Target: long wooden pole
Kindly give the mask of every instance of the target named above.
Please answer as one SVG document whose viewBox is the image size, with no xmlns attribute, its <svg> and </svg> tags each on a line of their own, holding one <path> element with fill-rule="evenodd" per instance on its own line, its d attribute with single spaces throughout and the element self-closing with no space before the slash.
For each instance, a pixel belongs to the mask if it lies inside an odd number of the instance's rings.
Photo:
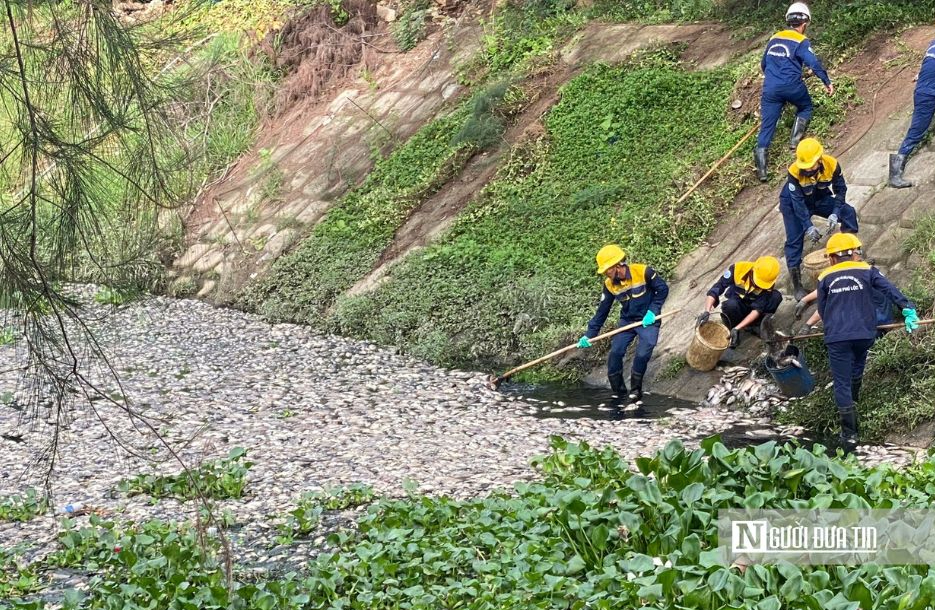
<svg viewBox="0 0 935 610">
<path fill-rule="evenodd" d="M 685 200 L 710 176 L 715 172 L 717 168 L 733 155 L 734 152 L 748 139 L 753 135 L 760 125 L 759 119 L 742 138 L 720 159 L 694 184 L 675 202 L 675 206 Z"/>
<path fill-rule="evenodd" d="M 785 341 L 791 341 L 821 337 L 823 337 L 825 333 L 821 332 L 819 333 L 812 333 L 801 335 L 781 335 Z M 904 327 L 904 323 L 891 323 L 877 326 L 877 330 L 888 330 L 902 328 Z M 919 325 L 926 325 L 935 323 L 935 319 L 925 319 L 917 321 Z"/>
<path fill-rule="evenodd" d="M 520 371 L 527 369 L 542 363 L 554 357 L 578 348 L 577 343 L 557 350 L 539 358 L 512 369 L 490 381 L 490 386 L 495 390 L 501 383 Z M 592 344 L 625 331 L 634 329 L 642 325 L 642 322 L 635 322 L 601 334 L 589 340 Z M 682 308 L 662 313 L 655 318 L 658 320 L 678 313 Z"/>
</svg>

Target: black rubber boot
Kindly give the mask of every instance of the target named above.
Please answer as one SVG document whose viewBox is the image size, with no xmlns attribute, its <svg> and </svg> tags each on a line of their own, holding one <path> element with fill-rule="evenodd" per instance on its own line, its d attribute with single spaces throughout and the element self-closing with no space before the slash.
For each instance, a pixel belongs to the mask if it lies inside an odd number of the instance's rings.
<svg viewBox="0 0 935 610">
<path fill-rule="evenodd" d="M 799 267 L 791 267 L 789 270 L 793 285 L 794 297 L 797 302 L 802 300 L 808 293 L 802 285 L 801 280 L 801 272 Z"/>
<path fill-rule="evenodd" d="M 800 142 L 806 134 L 809 123 L 809 119 L 802 119 L 796 116 L 792 129 L 790 141 L 790 150 L 795 150 Z"/>
<path fill-rule="evenodd" d="M 852 452 L 857 448 L 858 432 L 858 418 L 856 410 L 852 404 L 849 407 L 839 408 L 841 427 L 841 440 L 846 452 Z"/>
<path fill-rule="evenodd" d="M 851 396 L 854 403 L 858 403 L 859 401 L 860 394 L 862 382 L 862 379 L 853 379 L 852 382 Z"/>
<path fill-rule="evenodd" d="M 627 394 L 627 390 L 622 373 L 617 373 L 609 376 L 608 377 L 614 398 L 621 398 Z"/>
<path fill-rule="evenodd" d="M 759 181 L 763 183 L 767 182 L 768 177 L 767 170 L 767 149 L 757 147 L 754 152 L 754 157 L 757 177 Z"/>
<path fill-rule="evenodd" d="M 631 375 L 631 388 L 629 394 L 629 400 L 630 404 L 638 404 L 642 403 L 643 392 L 642 389 L 643 374 L 633 373 Z"/>
<path fill-rule="evenodd" d="M 903 178 L 903 173 L 908 156 L 901 154 L 890 154 L 889 159 L 889 186 L 895 188 L 904 188 L 911 187 L 913 183 Z"/>
</svg>

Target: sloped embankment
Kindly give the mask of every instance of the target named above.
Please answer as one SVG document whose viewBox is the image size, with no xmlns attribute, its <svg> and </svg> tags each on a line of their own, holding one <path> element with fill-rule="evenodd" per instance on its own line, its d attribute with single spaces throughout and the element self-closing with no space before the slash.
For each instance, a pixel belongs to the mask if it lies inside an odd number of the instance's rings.
<svg viewBox="0 0 935 610">
<path fill-rule="evenodd" d="M 502 96 L 503 116 L 511 125 L 504 141 L 486 149 L 457 148 L 453 143 L 476 115 L 476 104 L 490 89 L 424 129 L 375 168 L 364 184 L 339 202 L 295 251 L 274 265 L 272 272 L 248 292 L 248 302 L 270 317 L 314 323 L 347 334 L 398 344 L 411 352 L 448 365 L 476 360 L 502 362 L 544 350 L 580 324 L 581 313 L 592 308 L 592 242 L 595 235 L 632 242 L 637 253 L 672 262 L 701 238 L 712 223 L 713 195 L 698 195 L 677 211 L 666 205 L 692 178 L 692 169 L 710 163 L 736 142 L 745 128 L 725 113 L 726 102 L 744 65 L 723 66 L 732 56 L 757 44 L 754 40 L 725 45 L 723 27 L 708 24 L 691 26 L 590 26 L 580 44 L 571 43 L 559 56 L 558 64 L 512 87 Z M 443 239 L 392 269 L 390 280 L 366 295 L 360 280 L 377 285 L 367 274 L 407 251 L 406 241 L 417 247 L 467 207 Z M 468 172 L 447 176 L 446 160 L 467 164 Z M 485 189 L 483 183 L 501 157 L 504 161 Z M 666 124 L 674 114 L 684 118 L 676 131 Z M 594 62 L 624 62 L 621 67 L 594 66 Z M 639 48 L 657 48 L 628 61 Z M 562 84 L 561 103 L 549 110 Z M 448 179 L 433 198 L 439 178 Z M 415 172 L 414 167 L 428 167 L 428 175 Z M 420 225 L 421 214 L 435 221 Z M 459 155 L 476 154 L 470 163 Z"/>
</svg>

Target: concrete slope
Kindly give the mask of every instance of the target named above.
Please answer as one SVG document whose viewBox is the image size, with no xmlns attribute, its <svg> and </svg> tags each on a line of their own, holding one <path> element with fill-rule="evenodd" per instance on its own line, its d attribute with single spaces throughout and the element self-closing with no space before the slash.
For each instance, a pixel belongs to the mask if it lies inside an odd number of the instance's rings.
<svg viewBox="0 0 935 610">
<path fill-rule="evenodd" d="M 874 258 L 878 267 L 898 282 L 908 278 L 913 264 L 902 250 L 902 243 L 919 217 L 935 212 L 935 193 L 931 188 L 935 178 L 935 147 L 930 144 L 921 148 L 908 164 L 906 176 L 917 184 L 911 189 L 896 190 L 886 187 L 888 153 L 895 151 L 905 134 L 911 114 L 913 83 L 918 65 L 915 61 L 884 63 L 884 58 L 871 55 L 868 59 L 875 64 L 862 94 L 866 104 L 847 119 L 866 123 L 863 129 L 846 131 L 837 148 L 831 143 L 828 151 L 839 158 L 849 186 L 848 201 L 857 209 L 861 236 L 868 257 Z M 785 299 L 777 315 L 779 328 L 791 326 L 794 301 L 782 254 L 785 235 L 778 204 L 778 194 L 784 180 L 775 175 L 770 184 L 743 192 L 711 238 L 679 264 L 673 275 L 667 307 L 684 309 L 667 322 L 649 374 L 655 374 L 669 358 L 684 355 L 693 337 L 694 319 L 703 308 L 705 292 L 734 260 L 752 260 L 768 253 L 782 259 L 784 272 L 780 285 Z M 699 401 L 722 374 L 716 370 L 706 374 L 688 370 L 674 380 L 655 384 L 655 390 Z M 902 35 L 903 42 L 921 55 L 935 33 L 935 28 L 915 28 Z M 734 356 L 737 362 L 759 355 L 763 346 L 758 340 L 748 338 Z M 790 163 L 794 160 L 779 132 L 771 150 L 771 156 L 787 155 Z M 822 229 L 824 220 L 815 217 L 816 226 Z"/>
</svg>

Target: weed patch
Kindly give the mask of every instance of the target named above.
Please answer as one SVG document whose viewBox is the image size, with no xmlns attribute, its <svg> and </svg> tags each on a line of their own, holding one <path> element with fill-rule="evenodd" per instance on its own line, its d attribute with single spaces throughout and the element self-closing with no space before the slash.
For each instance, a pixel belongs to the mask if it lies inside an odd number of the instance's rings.
<svg viewBox="0 0 935 610">
<path fill-rule="evenodd" d="M 25 494 L 20 495 L 18 494 L 0 498 L 0 522 L 14 521 L 23 522 L 31 520 L 35 517 L 46 513 L 48 509 L 48 504 L 46 499 L 38 494 L 35 489 L 28 489 Z"/>
<path fill-rule="evenodd" d="M 246 475 L 253 462 L 246 461 L 246 450 L 238 447 L 231 450 L 227 458 L 218 461 L 206 463 L 198 468 L 174 475 L 139 475 L 133 478 L 121 481 L 118 486 L 119 490 L 129 495 L 146 494 L 155 499 L 166 498 L 173 498 L 183 501 L 194 499 L 202 495 L 207 498 L 216 499 L 242 498 L 246 483 Z"/>
<path fill-rule="evenodd" d="M 377 501 L 360 517 L 355 530 L 342 530 L 328 536 L 329 549 L 312 557 L 306 571 L 269 579 L 237 580 L 227 588 L 215 536 L 203 536 L 192 526 L 157 521 L 123 525 L 93 517 L 86 528 L 67 520 L 56 550 L 39 567 L 66 566 L 94 573 L 87 590 L 66 592 L 64 608 L 192 607 L 305 609 L 318 608 L 593 608 L 855 608 L 856 603 L 869 610 L 927 608 L 935 574 L 930 566 L 841 566 L 753 565 L 746 570 L 720 565 L 716 514 L 728 508 L 812 509 L 821 507 L 928 508 L 930 487 L 935 483 L 935 457 L 901 471 L 885 466 L 864 468 L 852 458 L 842 459 L 791 445 L 771 443 L 730 452 L 715 436 L 692 452 L 674 440 L 658 453 L 636 459 L 637 473 L 611 448 L 598 449 L 553 437 L 551 453 L 533 460 L 540 480 L 471 500 L 417 496 Z M 43 601 L 15 600 L 16 607 L 43 608 Z"/>
<path fill-rule="evenodd" d="M 313 532 L 318 527 L 323 512 L 344 510 L 368 504 L 374 501 L 373 489 L 365 485 L 353 485 L 345 488 L 338 488 L 304 494 L 299 500 L 296 507 L 287 514 L 283 523 L 278 526 L 279 534 L 275 540 L 280 544 L 290 544 L 295 538 L 307 536 Z"/>
<path fill-rule="evenodd" d="M 505 117 L 498 105 L 515 102 L 514 96 L 507 96 L 507 86 L 495 85 L 448 115 L 431 122 L 386 158 L 379 161 L 362 185 L 343 198 L 314 229 L 297 250 L 276 262 L 267 277 L 258 284 L 248 287 L 242 302 L 271 318 L 321 324 L 326 310 L 333 305 L 336 298 L 369 271 L 391 241 L 395 232 L 413 210 L 461 169 L 474 152 L 498 139 Z"/>
</svg>

